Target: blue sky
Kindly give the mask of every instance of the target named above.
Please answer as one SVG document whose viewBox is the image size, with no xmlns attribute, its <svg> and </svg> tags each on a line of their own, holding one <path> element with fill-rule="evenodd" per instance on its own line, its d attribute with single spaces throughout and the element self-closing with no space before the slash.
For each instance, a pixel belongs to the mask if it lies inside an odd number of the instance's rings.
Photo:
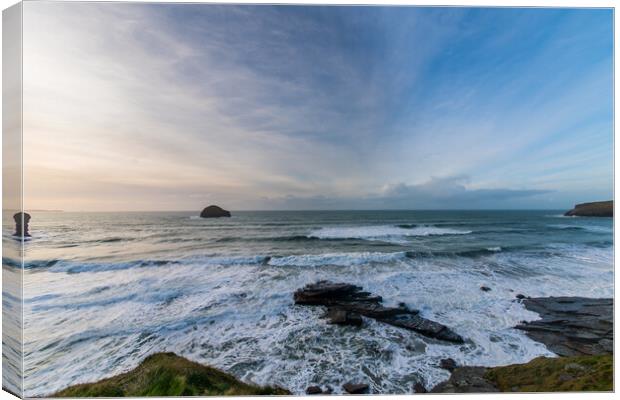
<svg viewBox="0 0 620 400">
<path fill-rule="evenodd" d="M 612 10 L 599 9 L 241 6 L 98 3 L 26 3 L 24 14 L 24 57 L 33 61 L 24 70 L 24 106 L 27 176 L 32 207 L 89 210 L 188 210 L 216 203 L 231 209 L 538 208 L 569 208 L 575 203 L 613 197 Z"/>
</svg>

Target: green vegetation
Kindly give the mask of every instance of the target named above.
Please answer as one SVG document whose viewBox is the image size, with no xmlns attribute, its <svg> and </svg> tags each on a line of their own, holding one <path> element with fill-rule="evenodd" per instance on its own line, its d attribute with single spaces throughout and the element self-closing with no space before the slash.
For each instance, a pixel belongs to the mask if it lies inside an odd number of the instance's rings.
<svg viewBox="0 0 620 400">
<path fill-rule="evenodd" d="M 232 376 L 216 369 L 193 362 L 172 353 L 157 353 L 146 358 L 138 367 L 131 371 L 93 383 L 75 385 L 56 393 L 51 397 L 119 397 L 164 396 L 211 396 L 234 395 L 279 395 L 290 394 L 285 389 L 268 387 L 261 387 L 243 383 Z"/>
<path fill-rule="evenodd" d="M 553 358 L 539 357 L 526 364 L 520 364 L 491 368 L 484 377 L 493 382 L 500 391 L 537 392 L 580 391 L 613 391 L 613 355 L 598 355 L 596 356 L 584 356 Z"/>
</svg>

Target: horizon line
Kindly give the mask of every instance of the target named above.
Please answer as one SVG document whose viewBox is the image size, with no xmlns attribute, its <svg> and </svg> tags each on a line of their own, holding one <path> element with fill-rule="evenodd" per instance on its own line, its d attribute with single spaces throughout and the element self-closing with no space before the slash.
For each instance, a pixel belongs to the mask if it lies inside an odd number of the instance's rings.
<svg viewBox="0 0 620 400">
<path fill-rule="evenodd" d="M 390 212 L 409 211 L 557 211 L 566 209 L 564 208 L 440 208 L 432 208 L 406 209 L 401 209 L 238 209 L 236 210 L 232 209 L 227 211 L 234 212 L 331 212 L 370 211 L 386 211 Z M 182 212 L 196 212 L 199 214 L 201 210 L 49 210 L 39 209 L 31 210 L 9 209 L 3 209 L 3 212 L 35 212 L 58 213 L 122 213 L 143 212 L 147 213 Z"/>
</svg>

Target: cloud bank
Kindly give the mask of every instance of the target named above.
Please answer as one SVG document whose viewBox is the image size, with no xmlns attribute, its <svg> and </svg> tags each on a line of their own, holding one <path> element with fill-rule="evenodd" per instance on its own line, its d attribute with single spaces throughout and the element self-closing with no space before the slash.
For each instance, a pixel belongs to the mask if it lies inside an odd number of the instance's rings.
<svg viewBox="0 0 620 400">
<path fill-rule="evenodd" d="M 495 188 L 473 189 L 466 186 L 470 179 L 466 176 L 439 177 L 433 177 L 428 181 L 418 184 L 399 183 L 386 185 L 377 192 L 355 197 L 336 197 L 318 196 L 302 197 L 291 195 L 274 198 L 265 198 L 260 206 L 264 208 L 291 209 L 321 210 L 330 209 L 356 209 L 360 210 L 381 209 L 491 209 L 518 208 L 522 201 L 536 196 L 540 202 L 540 197 L 553 192 L 549 190 Z"/>
</svg>

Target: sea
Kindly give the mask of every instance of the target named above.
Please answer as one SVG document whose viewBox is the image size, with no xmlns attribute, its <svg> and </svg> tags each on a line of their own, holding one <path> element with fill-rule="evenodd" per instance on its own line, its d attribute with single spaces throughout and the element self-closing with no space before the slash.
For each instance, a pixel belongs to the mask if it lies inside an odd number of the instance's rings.
<svg viewBox="0 0 620 400">
<path fill-rule="evenodd" d="M 281 386 L 301 395 L 309 385 L 331 386 L 337 394 L 346 382 L 368 383 L 372 393 L 409 394 L 418 382 L 429 388 L 448 378 L 450 373 L 438 367 L 440 360 L 449 357 L 461 365 L 495 366 L 526 362 L 538 356 L 554 356 L 547 348 L 513 327 L 523 321 L 537 320 L 540 316 L 525 309 L 515 295 L 613 297 L 613 219 L 604 218 L 563 217 L 561 210 L 520 211 L 236 211 L 231 218 L 201 219 L 196 212 L 139 212 L 105 213 L 33 212 L 30 224 L 31 237 L 24 245 L 24 359 L 26 396 L 47 396 L 70 385 L 98 380 L 133 369 L 149 354 L 167 351 L 227 371 L 245 382 Z M 295 290 L 318 280 L 352 283 L 383 297 L 385 305 L 405 304 L 427 318 L 442 323 L 466 339 L 464 345 L 443 342 L 366 318 L 362 327 L 346 327 L 327 324 L 321 307 L 297 306 L 292 299 Z M 3 258 L 4 268 L 20 268 L 19 260 Z M 4 240 L 11 240 L 10 232 L 4 232 Z"/>
</svg>

